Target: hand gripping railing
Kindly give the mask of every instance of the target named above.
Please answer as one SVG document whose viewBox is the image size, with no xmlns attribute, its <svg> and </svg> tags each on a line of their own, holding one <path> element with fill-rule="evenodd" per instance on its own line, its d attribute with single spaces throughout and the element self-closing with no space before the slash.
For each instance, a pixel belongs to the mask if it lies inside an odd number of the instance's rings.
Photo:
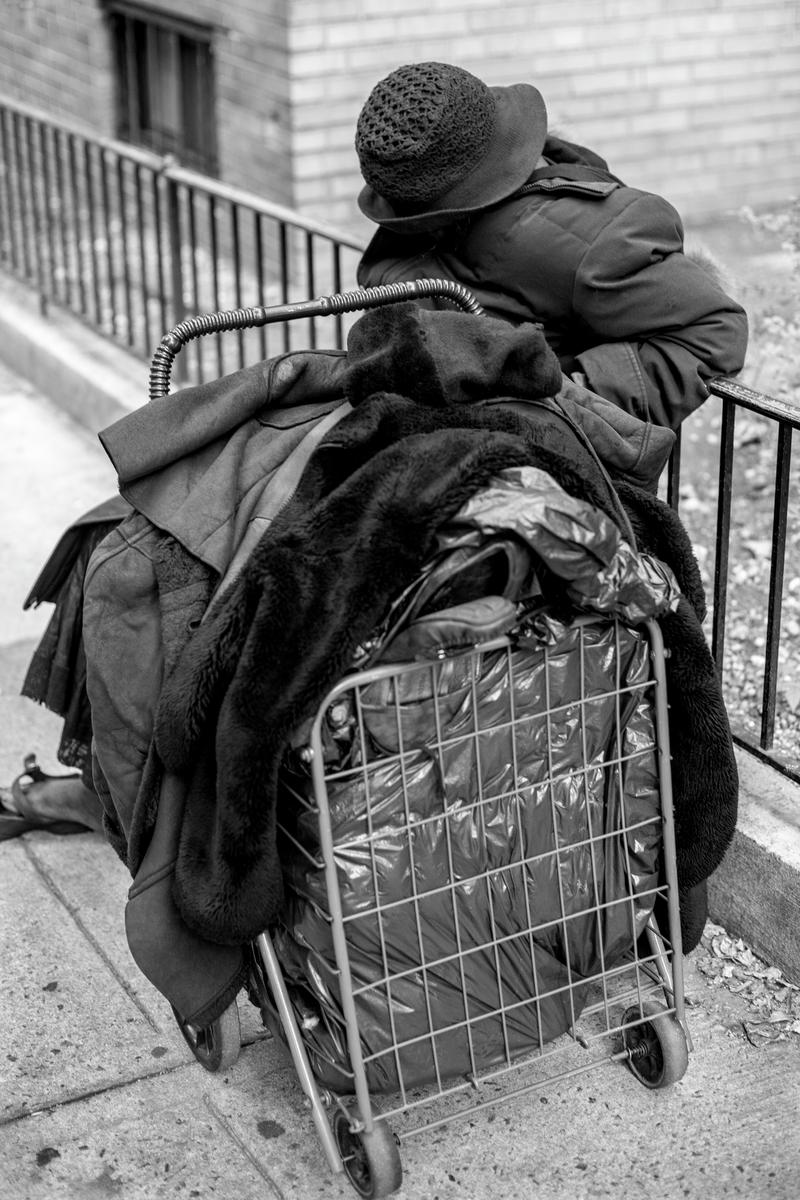
<svg viewBox="0 0 800 1200">
<path fill-rule="evenodd" d="M 342 293 L 307 301 L 274 306 L 245 308 L 206 314 L 184 320 L 163 336 L 152 360 L 149 381 L 149 396 L 151 401 L 166 395 L 169 389 L 171 370 L 176 355 L 186 343 L 204 334 L 258 327 L 282 321 L 333 315 L 368 309 L 392 302 L 436 296 L 450 300 L 470 314 L 484 315 L 483 308 L 468 289 L 454 281 L 437 279 L 420 279 Z"/>
</svg>

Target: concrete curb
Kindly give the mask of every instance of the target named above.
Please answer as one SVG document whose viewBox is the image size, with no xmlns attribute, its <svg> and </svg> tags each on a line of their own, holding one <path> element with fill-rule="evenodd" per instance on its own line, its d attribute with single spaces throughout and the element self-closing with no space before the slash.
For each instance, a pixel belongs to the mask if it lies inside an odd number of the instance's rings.
<svg viewBox="0 0 800 1200">
<path fill-rule="evenodd" d="M 0 354 L 6 364 L 93 433 L 102 429 L 147 401 L 148 365 L 96 334 L 67 313 L 51 309 L 46 317 L 41 315 L 35 295 L 4 277 L 0 283 Z"/>
<path fill-rule="evenodd" d="M 741 787 L 738 829 L 724 862 L 709 884 L 711 916 L 732 934 L 744 939 L 757 952 L 780 967 L 790 980 L 800 983 L 800 940 L 796 935 L 800 913 L 800 787 L 744 751 L 738 753 Z M 86 427 L 96 432 L 146 401 L 148 366 L 64 314 L 54 312 L 42 318 L 30 293 L 3 279 L 0 283 L 0 355 L 10 367 Z"/>
<path fill-rule="evenodd" d="M 709 898 L 711 917 L 731 933 L 744 939 L 755 952 L 782 969 L 788 979 L 800 983 L 800 939 L 796 936 L 800 922 L 800 786 L 745 751 L 737 750 L 740 777 L 739 812 L 734 839 L 722 864 L 709 882 Z"/>
</svg>

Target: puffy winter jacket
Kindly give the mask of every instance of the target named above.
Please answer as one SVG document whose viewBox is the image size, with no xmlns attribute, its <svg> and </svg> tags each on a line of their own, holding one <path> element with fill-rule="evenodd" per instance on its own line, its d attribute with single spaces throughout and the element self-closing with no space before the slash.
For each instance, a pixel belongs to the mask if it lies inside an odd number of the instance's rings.
<svg viewBox="0 0 800 1200">
<path fill-rule="evenodd" d="M 712 272 L 685 254 L 683 228 L 678 212 L 662 198 L 624 185 L 608 172 L 602 160 L 584 149 L 549 137 L 543 154 L 552 165 L 535 171 L 526 185 L 507 201 L 443 228 L 432 228 L 430 215 L 407 224 L 408 234 L 378 229 L 359 265 L 358 281 L 365 286 L 423 277 L 449 277 L 470 288 L 488 312 L 512 322 L 539 321 L 565 372 L 635 416 L 673 429 L 707 397 L 706 381 L 712 376 L 733 374 L 742 368 L 747 340 L 747 319 L 743 308 L 726 294 Z"/>
</svg>

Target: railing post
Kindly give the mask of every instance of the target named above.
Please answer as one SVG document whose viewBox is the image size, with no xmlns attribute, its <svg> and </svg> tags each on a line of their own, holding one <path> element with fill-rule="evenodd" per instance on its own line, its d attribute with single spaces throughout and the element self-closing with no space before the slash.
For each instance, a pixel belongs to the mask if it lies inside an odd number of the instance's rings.
<svg viewBox="0 0 800 1200">
<path fill-rule="evenodd" d="M 725 641 L 729 559 L 730 548 L 734 438 L 736 409 L 734 404 L 723 401 L 718 481 L 714 579 L 713 589 L 712 652 L 720 677 L 723 672 Z"/>
<path fill-rule="evenodd" d="M 791 463 L 792 427 L 782 422 L 779 426 L 776 459 L 776 471 L 771 550 L 764 679 L 762 697 L 761 747 L 767 751 L 773 748 L 775 729 L 778 669 L 779 660 L 783 586 L 788 519 Z"/>
<path fill-rule="evenodd" d="M 179 186 L 170 173 L 171 160 L 167 160 L 162 176 L 165 189 L 167 225 L 167 236 L 169 247 L 170 296 L 174 322 L 178 324 L 186 318 L 187 314 L 184 297 L 184 289 L 181 236 Z M 186 382 L 186 365 L 184 361 L 176 372 L 176 382 Z"/>
<path fill-rule="evenodd" d="M 37 171 L 36 162 L 34 124 L 30 118 L 24 120 L 25 134 L 25 145 L 29 186 L 29 200 L 33 224 L 33 246 L 34 264 L 38 296 L 39 312 L 42 317 L 48 317 L 48 292 L 46 282 L 46 233 L 48 226 L 46 211 L 43 217 L 39 205 L 47 203 L 47 193 L 42 181 L 42 171 Z"/>
<path fill-rule="evenodd" d="M 677 512 L 679 508 L 682 441 L 680 426 L 675 432 L 676 438 L 668 465 L 667 490 L 667 502 L 670 507 Z"/>
</svg>

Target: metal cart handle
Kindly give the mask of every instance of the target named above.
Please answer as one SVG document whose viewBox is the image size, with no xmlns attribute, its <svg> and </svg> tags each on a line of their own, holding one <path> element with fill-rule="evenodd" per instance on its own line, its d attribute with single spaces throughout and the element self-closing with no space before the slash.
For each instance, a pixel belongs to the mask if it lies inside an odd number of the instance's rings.
<svg viewBox="0 0 800 1200">
<path fill-rule="evenodd" d="M 244 308 L 201 315 L 184 320 L 163 336 L 152 360 L 149 379 L 149 396 L 152 401 L 168 394 L 172 366 L 175 356 L 187 342 L 204 334 L 258 327 L 276 322 L 303 318 L 341 314 L 406 300 L 436 296 L 451 300 L 468 313 L 484 316 L 484 310 L 472 293 L 462 285 L 450 280 L 434 279 L 420 279 L 342 293 L 307 301 L 268 307 Z"/>
</svg>

